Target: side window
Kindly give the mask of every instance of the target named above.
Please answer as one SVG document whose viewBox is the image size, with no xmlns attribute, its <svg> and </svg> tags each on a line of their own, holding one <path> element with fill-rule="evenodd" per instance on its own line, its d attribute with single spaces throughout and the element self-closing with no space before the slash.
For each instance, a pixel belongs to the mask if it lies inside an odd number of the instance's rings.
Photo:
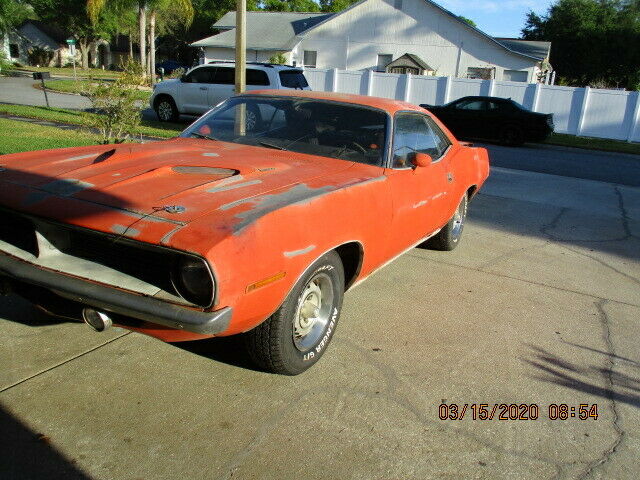
<svg viewBox="0 0 640 480">
<path fill-rule="evenodd" d="M 436 160 L 442 155 L 442 140 L 427 123 L 427 118 L 421 115 L 411 114 L 402 114 L 396 117 L 393 144 L 393 168 L 403 168 L 410 167 L 412 158 L 415 153 L 426 153 Z"/>
<path fill-rule="evenodd" d="M 459 103 L 456 105 L 456 109 L 467 110 L 479 111 L 484 109 L 484 105 L 485 101 L 483 100 L 468 100 Z"/>
<path fill-rule="evenodd" d="M 212 83 L 213 75 L 213 68 L 198 68 L 193 70 L 188 74 L 186 79 L 186 83 Z"/>
<path fill-rule="evenodd" d="M 235 68 L 227 67 L 215 67 L 215 74 L 214 79 L 212 83 L 218 84 L 231 85 L 235 84 Z"/>
<path fill-rule="evenodd" d="M 429 129 L 432 131 L 436 138 L 436 142 L 438 150 L 438 154 L 431 157 L 436 160 L 442 156 L 451 145 L 451 141 L 447 136 L 434 121 L 430 118 L 426 117 L 425 120 L 427 124 Z"/>
<path fill-rule="evenodd" d="M 246 69 L 246 84 L 250 86 L 269 86 L 270 84 L 268 76 L 266 72 L 261 70 L 251 69 Z"/>
</svg>

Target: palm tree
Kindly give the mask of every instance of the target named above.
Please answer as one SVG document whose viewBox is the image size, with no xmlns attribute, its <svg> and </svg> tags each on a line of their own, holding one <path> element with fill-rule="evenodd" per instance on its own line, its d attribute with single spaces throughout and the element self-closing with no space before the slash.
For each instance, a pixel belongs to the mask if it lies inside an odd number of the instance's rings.
<svg viewBox="0 0 640 480">
<path fill-rule="evenodd" d="M 159 13 L 169 11 L 173 14 L 175 19 L 186 26 L 190 25 L 193 20 L 194 12 L 193 6 L 191 0 L 149 0 L 149 40 L 150 50 L 149 69 L 151 77 L 151 84 L 154 85 L 156 80 L 155 65 L 155 33 L 157 17 Z"/>
<path fill-rule="evenodd" d="M 155 32 L 158 15 L 159 13 L 170 11 L 176 20 L 185 25 L 190 25 L 193 19 L 194 11 L 191 0 L 87 0 L 87 10 L 93 22 L 97 22 L 100 13 L 103 9 L 109 7 L 138 9 L 138 15 L 139 39 L 140 53 L 140 62 L 145 70 L 147 68 L 152 80 L 152 84 L 155 83 Z M 149 45 L 150 49 L 149 60 L 149 64 L 147 64 L 146 50 L 147 30 L 147 16 L 149 20 Z"/>
</svg>

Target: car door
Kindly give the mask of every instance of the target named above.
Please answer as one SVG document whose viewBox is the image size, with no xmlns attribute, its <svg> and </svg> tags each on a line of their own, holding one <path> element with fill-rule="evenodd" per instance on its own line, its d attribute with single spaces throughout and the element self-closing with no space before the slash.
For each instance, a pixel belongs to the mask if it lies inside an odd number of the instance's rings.
<svg viewBox="0 0 640 480">
<path fill-rule="evenodd" d="M 450 129 L 459 137 L 480 137 L 485 129 L 483 122 L 483 118 L 486 112 L 486 100 L 475 98 L 470 98 L 461 101 L 453 105 L 453 110 L 449 112 L 450 122 L 454 127 Z M 448 122 L 443 122 L 448 126 Z"/>
<path fill-rule="evenodd" d="M 213 67 L 199 67 L 189 72 L 179 86 L 179 103 L 181 104 L 183 113 L 198 114 L 202 114 L 208 110 L 207 96 L 210 85 L 213 80 Z"/>
<path fill-rule="evenodd" d="M 231 67 L 212 67 L 214 71 L 214 75 L 212 83 L 209 86 L 207 101 L 208 108 L 214 107 L 221 102 L 229 98 L 234 94 L 235 82 L 235 68 Z"/>
<path fill-rule="evenodd" d="M 393 216 L 391 228 L 390 256 L 403 251 L 445 224 L 450 216 L 448 205 L 449 186 L 452 180 L 448 167 L 447 153 L 451 144 L 441 131 L 442 137 L 433 129 L 438 127 L 428 116 L 415 112 L 402 112 L 397 114 L 394 120 L 394 128 L 391 158 L 391 167 L 386 170 L 393 203 Z M 426 153 L 432 157 L 432 164 L 424 167 L 414 167 L 411 162 L 416 153 Z"/>
</svg>

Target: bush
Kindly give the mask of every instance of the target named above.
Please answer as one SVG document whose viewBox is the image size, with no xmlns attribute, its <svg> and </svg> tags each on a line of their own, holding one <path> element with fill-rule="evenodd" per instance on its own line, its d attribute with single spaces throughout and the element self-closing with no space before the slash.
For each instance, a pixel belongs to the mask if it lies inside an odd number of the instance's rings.
<svg viewBox="0 0 640 480">
<path fill-rule="evenodd" d="M 28 60 L 31 65 L 35 65 L 47 67 L 52 60 L 54 56 L 54 52 L 51 50 L 36 46 L 28 49 Z"/>
<path fill-rule="evenodd" d="M 276 64 L 286 64 L 286 56 L 282 53 L 280 52 L 270 57 L 269 62 L 269 63 Z"/>
<path fill-rule="evenodd" d="M 13 66 L 11 62 L 7 60 L 5 53 L 2 51 L 0 51 L 0 73 L 5 73 L 10 70 L 11 70 L 12 66 Z"/>
<path fill-rule="evenodd" d="M 134 131 L 140 124 L 141 118 L 141 108 L 138 103 L 136 96 L 138 92 L 137 87 L 140 83 L 138 71 L 131 62 L 116 81 L 108 82 L 90 83 L 86 90 L 81 93 L 91 101 L 93 108 L 98 115 L 84 115 L 83 123 L 86 127 L 97 129 L 102 136 L 102 144 L 121 143 L 129 139 L 130 135 L 128 132 Z"/>
<path fill-rule="evenodd" d="M 165 80 L 166 79 L 177 79 L 182 77 L 186 72 L 187 71 L 183 68 L 178 68 L 174 70 L 169 74 L 164 75 Z"/>
</svg>

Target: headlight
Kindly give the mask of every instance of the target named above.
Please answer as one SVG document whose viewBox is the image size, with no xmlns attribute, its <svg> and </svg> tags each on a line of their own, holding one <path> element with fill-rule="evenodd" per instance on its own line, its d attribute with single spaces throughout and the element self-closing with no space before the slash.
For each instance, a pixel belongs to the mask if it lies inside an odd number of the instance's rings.
<svg viewBox="0 0 640 480">
<path fill-rule="evenodd" d="M 191 257 L 180 258 L 177 263 L 172 272 L 172 282 L 178 294 L 187 301 L 205 307 L 209 306 L 213 302 L 214 288 L 214 282 L 211 272 L 206 262 L 202 259 Z"/>
</svg>

